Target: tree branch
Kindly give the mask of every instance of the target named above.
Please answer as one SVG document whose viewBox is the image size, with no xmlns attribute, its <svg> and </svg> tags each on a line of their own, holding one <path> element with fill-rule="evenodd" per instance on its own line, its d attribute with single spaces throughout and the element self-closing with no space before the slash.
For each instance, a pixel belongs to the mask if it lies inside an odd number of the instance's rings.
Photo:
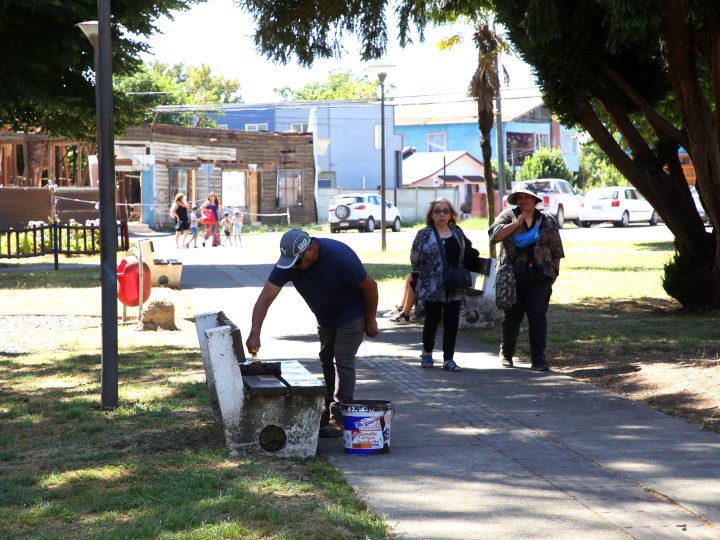
<svg viewBox="0 0 720 540">
<path fill-rule="evenodd" d="M 688 147 L 686 134 L 681 130 L 672 125 L 669 121 L 656 111 L 621 75 L 610 67 L 606 62 L 596 59 L 595 62 L 602 72 L 638 106 L 658 136 L 665 135 L 684 147 Z"/>
</svg>

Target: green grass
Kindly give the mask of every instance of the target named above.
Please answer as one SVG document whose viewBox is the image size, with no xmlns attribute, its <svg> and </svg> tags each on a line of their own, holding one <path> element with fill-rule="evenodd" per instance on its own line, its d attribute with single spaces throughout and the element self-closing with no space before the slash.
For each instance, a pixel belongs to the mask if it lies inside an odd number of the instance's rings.
<svg viewBox="0 0 720 540">
<path fill-rule="evenodd" d="M 33 329 L 23 327 L 22 318 L 13 318 L 13 306 L 4 301 L 0 310 L 4 326 L 0 340 L 0 539 L 111 538 L 169 538 L 210 539 L 221 538 L 338 539 L 391 538 L 387 525 L 359 500 L 338 471 L 320 457 L 304 461 L 263 458 L 229 459 L 222 432 L 211 418 L 203 369 L 193 324 L 176 318 L 180 331 L 136 332 L 129 324 L 118 327 L 121 384 L 118 409 L 109 412 L 100 408 L 99 325 L 71 315 L 54 319 L 63 331 L 42 328 L 28 339 Z M 32 276 L 0 274 L 3 300 L 11 293 L 13 300 L 29 306 L 29 312 L 48 311 L 47 296 L 59 296 L 82 303 L 97 293 L 97 271 L 68 269 L 57 272 L 39 272 Z M 83 312 L 88 308 L 58 304 L 56 314 Z"/>
</svg>

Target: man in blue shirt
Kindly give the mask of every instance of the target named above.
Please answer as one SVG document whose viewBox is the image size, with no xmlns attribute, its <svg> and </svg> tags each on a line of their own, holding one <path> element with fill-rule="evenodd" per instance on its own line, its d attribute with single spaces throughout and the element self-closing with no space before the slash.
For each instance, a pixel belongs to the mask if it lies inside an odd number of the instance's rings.
<svg viewBox="0 0 720 540">
<path fill-rule="evenodd" d="M 355 357 L 364 335 L 375 337 L 378 333 L 376 316 L 378 300 L 377 284 L 368 274 L 354 251 L 346 245 L 335 240 L 322 238 L 312 238 L 305 232 L 299 229 L 292 229 L 283 235 L 280 244 L 281 256 L 269 276 L 254 306 L 252 316 L 252 327 L 246 344 L 249 351 L 255 354 L 261 345 L 260 338 L 261 328 L 270 306 L 286 283 L 291 282 L 316 316 L 320 341 L 320 357 L 326 386 L 325 411 L 321 424 L 320 437 L 342 437 L 342 416 L 338 404 L 353 402 L 356 376 L 355 371 Z"/>
</svg>

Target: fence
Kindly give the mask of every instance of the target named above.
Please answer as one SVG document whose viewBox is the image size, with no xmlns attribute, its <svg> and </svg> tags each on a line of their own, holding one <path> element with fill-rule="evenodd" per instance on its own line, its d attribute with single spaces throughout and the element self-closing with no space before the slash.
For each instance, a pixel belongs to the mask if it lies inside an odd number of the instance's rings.
<svg viewBox="0 0 720 540">
<path fill-rule="evenodd" d="M 42 223 L 32 224 L 28 227 L 12 229 L 0 229 L 0 258 L 26 258 L 53 254 L 55 261 L 55 270 L 59 268 L 59 254 L 69 255 L 96 254 L 100 252 L 100 227 L 94 222 L 84 225 L 73 223 L 62 224 L 56 221 L 50 224 Z M 118 251 L 127 251 L 129 247 L 129 235 L 128 226 L 126 221 L 117 222 Z"/>
</svg>

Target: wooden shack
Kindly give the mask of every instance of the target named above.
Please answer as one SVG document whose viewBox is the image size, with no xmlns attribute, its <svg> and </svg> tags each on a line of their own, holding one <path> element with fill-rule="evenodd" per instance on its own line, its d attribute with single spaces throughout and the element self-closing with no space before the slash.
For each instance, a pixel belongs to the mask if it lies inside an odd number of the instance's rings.
<svg viewBox="0 0 720 540">
<path fill-rule="evenodd" d="M 221 200 L 223 210 L 242 209 L 248 222 L 268 224 L 286 223 L 288 212 L 292 224 L 305 224 L 317 221 L 315 201 L 315 176 L 312 134 L 301 133 L 251 132 L 232 130 L 199 128 L 157 124 L 130 128 L 124 136 L 115 138 L 116 171 L 125 177 L 131 192 L 141 194 L 140 221 L 156 229 L 171 221 L 169 210 L 176 194 L 183 193 L 191 204 L 202 205 L 210 192 L 215 192 Z"/>
</svg>

